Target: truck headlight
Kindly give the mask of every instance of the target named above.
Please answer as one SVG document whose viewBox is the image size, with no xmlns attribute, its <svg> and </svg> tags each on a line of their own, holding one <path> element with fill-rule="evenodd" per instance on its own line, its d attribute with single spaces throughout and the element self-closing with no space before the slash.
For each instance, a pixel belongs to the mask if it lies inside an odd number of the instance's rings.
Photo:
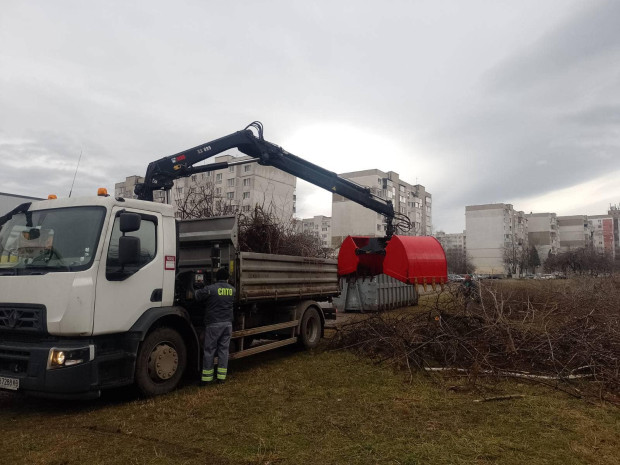
<svg viewBox="0 0 620 465">
<path fill-rule="evenodd" d="M 73 366 L 90 361 L 94 359 L 95 349 L 93 344 L 82 348 L 54 348 L 50 349 L 48 360 L 47 368 L 50 369 Z"/>
</svg>

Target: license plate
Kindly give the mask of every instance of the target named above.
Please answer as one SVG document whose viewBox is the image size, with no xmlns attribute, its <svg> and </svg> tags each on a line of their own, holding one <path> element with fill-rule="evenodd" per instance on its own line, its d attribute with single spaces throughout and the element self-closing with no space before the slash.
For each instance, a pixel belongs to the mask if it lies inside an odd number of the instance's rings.
<svg viewBox="0 0 620 465">
<path fill-rule="evenodd" d="M 0 377 L 0 389 L 17 390 L 18 390 L 19 386 L 19 379 L 15 378 Z"/>
</svg>

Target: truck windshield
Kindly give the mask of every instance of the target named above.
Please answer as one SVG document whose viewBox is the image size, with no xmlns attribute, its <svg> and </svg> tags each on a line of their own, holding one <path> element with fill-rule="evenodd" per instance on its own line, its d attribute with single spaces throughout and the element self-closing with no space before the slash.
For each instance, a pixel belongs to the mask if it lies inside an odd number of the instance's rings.
<svg viewBox="0 0 620 465">
<path fill-rule="evenodd" d="M 0 274 L 23 274 L 72 271 L 80 271 L 90 267 L 94 257 L 106 211 L 104 207 L 70 207 L 56 209 L 33 211 L 16 214 L 0 228 Z"/>
</svg>

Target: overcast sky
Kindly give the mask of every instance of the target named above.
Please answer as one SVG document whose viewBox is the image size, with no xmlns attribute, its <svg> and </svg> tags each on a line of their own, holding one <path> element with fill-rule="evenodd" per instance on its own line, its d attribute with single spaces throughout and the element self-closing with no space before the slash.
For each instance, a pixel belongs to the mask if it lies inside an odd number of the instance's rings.
<svg viewBox="0 0 620 465">
<path fill-rule="evenodd" d="M 35 1 L 3 0 L 0 21 L 0 192 L 37 196 L 68 196 L 78 158 L 83 154 L 72 195 L 88 195 L 134 174 L 144 175 L 148 162 L 245 128 L 253 120 L 263 121 L 266 139 L 299 156 L 337 173 L 374 168 L 397 171 L 406 182 L 423 184 L 433 195 L 433 229 L 462 232 L 466 205 L 501 202 L 512 203 L 517 210 L 566 214 L 604 214 L 611 203 L 620 204 L 620 1 L 521 0 L 517 2 L 466 1 L 234 1 Z M 298 212 L 302 217 L 331 213 L 331 195 L 298 180 Z"/>
</svg>

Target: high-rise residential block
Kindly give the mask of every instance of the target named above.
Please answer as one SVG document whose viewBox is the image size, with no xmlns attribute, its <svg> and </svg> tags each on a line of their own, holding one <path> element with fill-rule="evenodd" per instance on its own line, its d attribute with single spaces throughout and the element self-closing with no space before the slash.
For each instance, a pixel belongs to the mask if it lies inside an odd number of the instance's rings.
<svg viewBox="0 0 620 465">
<path fill-rule="evenodd" d="M 548 256 L 557 254 L 559 250 L 560 244 L 558 229 L 557 215 L 554 213 L 531 213 L 526 215 L 528 230 L 528 239 L 529 245 L 535 247 L 542 265 Z"/>
<path fill-rule="evenodd" d="M 614 256 L 618 259 L 620 259 L 620 205 L 610 205 L 610 208 L 608 212 L 608 216 L 612 217 L 613 223 L 614 247 Z"/>
<path fill-rule="evenodd" d="M 396 212 L 408 217 L 412 228 L 407 231 L 399 231 L 398 234 L 407 235 L 432 235 L 432 195 L 420 184 L 413 185 L 401 180 L 399 174 L 393 171 L 385 172 L 375 169 L 338 174 L 339 176 L 369 188 L 372 193 L 383 199 L 392 201 Z M 332 195 L 332 246 L 338 247 L 347 235 L 356 235 L 380 237 L 386 234 L 386 222 L 384 216 L 345 198 L 337 194 Z"/>
<path fill-rule="evenodd" d="M 590 242 L 593 248 L 597 253 L 609 255 L 611 257 L 615 257 L 614 228 L 614 218 L 609 215 L 588 215 L 588 225 L 590 233 Z"/>
<path fill-rule="evenodd" d="M 319 239 L 323 247 L 332 247 L 331 222 L 331 217 L 320 215 L 310 218 L 305 218 L 299 221 L 299 230 L 304 233 L 311 234 Z"/>
<path fill-rule="evenodd" d="M 464 231 L 461 233 L 446 233 L 442 231 L 437 231 L 433 236 L 439 241 L 446 252 L 452 250 L 460 252 L 465 253 L 467 252 L 466 245 L 466 232 Z"/>
<path fill-rule="evenodd" d="M 467 251 L 476 269 L 476 273 L 494 275 L 506 275 L 514 272 L 518 274 L 526 270 L 520 270 L 517 264 L 519 257 L 527 247 L 528 236 L 527 219 L 523 211 L 515 211 L 511 204 L 498 203 L 492 204 L 466 206 L 466 225 Z"/>
<path fill-rule="evenodd" d="M 174 186 L 169 193 L 169 203 L 176 207 L 176 216 L 180 216 L 182 210 L 191 210 L 194 203 L 202 201 L 212 204 L 213 211 L 226 213 L 239 212 L 247 213 L 258 206 L 278 219 L 284 221 L 290 221 L 295 212 L 295 198 L 296 177 L 273 167 L 260 165 L 256 163 L 246 163 L 208 172 L 195 174 L 175 180 Z M 124 182 L 115 184 L 115 195 L 135 199 L 133 192 L 136 184 L 145 181 L 141 176 L 128 176 Z M 230 155 L 222 155 L 213 158 L 215 163 L 235 161 L 241 161 L 250 157 L 234 157 Z M 164 201 L 166 194 L 162 191 L 154 191 L 155 201 Z"/>
<path fill-rule="evenodd" d="M 564 252 L 581 248 L 585 248 L 591 244 L 591 236 L 589 228 L 588 217 L 585 215 L 572 215 L 570 216 L 558 216 L 557 219 L 560 243 L 560 252 Z"/>
</svg>

